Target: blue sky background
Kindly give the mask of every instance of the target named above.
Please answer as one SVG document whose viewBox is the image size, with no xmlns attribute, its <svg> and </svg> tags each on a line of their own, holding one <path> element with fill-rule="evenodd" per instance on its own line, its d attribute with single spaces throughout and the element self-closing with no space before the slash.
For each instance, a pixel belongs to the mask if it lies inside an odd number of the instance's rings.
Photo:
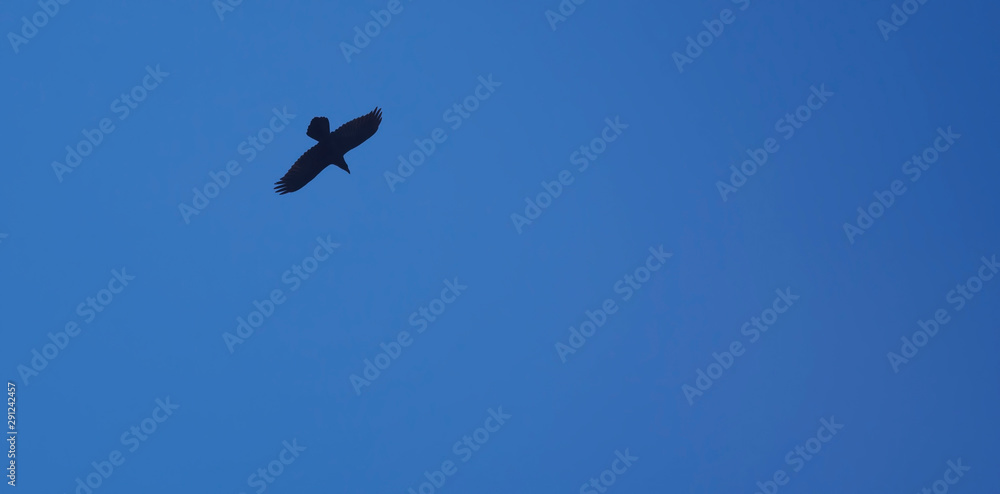
<svg viewBox="0 0 1000 494">
<path fill-rule="evenodd" d="M 0 209 L 1 362 L 5 379 L 17 384 L 17 484 L 22 492 L 70 493 L 117 449 L 125 460 L 93 492 L 263 492 L 250 476 L 279 458 L 285 440 L 307 448 L 265 487 L 269 492 L 418 492 L 425 474 L 451 459 L 458 469 L 436 492 L 578 492 L 626 450 L 638 460 L 607 489 L 611 492 L 754 492 L 780 468 L 791 478 L 778 492 L 917 492 L 943 478 L 949 460 L 969 466 L 953 492 L 986 492 L 1000 485 L 997 424 L 999 281 L 990 281 L 960 310 L 946 300 L 947 292 L 977 273 L 983 256 L 1000 255 L 995 138 L 997 131 L 995 4 L 930 0 L 885 40 L 876 23 L 890 20 L 893 2 L 749 2 L 629 2 L 587 1 L 552 30 L 545 14 L 557 1 L 444 3 L 402 0 L 402 10 L 348 63 L 340 48 L 388 1 L 243 3 L 220 18 L 209 0 L 155 4 L 69 2 L 25 44 L 0 48 L 5 117 Z M 385 112 L 378 134 L 347 155 L 351 176 L 331 167 L 298 193 L 278 197 L 271 186 L 313 142 L 304 133 L 312 116 L 328 116 L 335 127 L 378 106 Z M 564 363 L 554 347 L 607 299 L 617 300 L 620 310 Z M 769 137 L 781 148 L 725 202 L 715 185 Z M 897 178 L 908 188 L 866 233 L 849 241 L 843 227 Z M 287 297 L 259 329 L 231 353 L 222 337 L 276 288 Z M 414 342 L 358 396 L 349 379 L 403 330 Z M 896 373 L 886 357 L 940 308 L 952 319 Z M 105 117 L 116 125 L 91 155 L 60 181 L 52 166 Z M 565 169 L 575 180 L 520 234 L 510 218 Z M 384 176 L 437 127 L 448 136 L 411 176 L 391 190 Z M 233 159 L 243 170 L 188 224 L 178 209 Z M 672 57 L 727 7 L 736 19 L 681 72 Z M 950 126 L 961 136 L 915 183 L 900 168 Z M 689 402 L 682 390 L 736 340 L 746 349 L 712 386 Z M 456 278 L 469 288 L 419 335 L 409 317 Z M 660 245 L 673 256 L 626 302 L 614 287 Z M 629 127 L 582 173 L 570 157 L 617 117 Z M 774 124 L 822 85 L 834 94 L 787 140 Z M 110 106 L 157 65 L 169 75 L 122 121 Z M 771 306 L 778 288 L 801 298 L 753 343 L 740 327 Z M 294 292 L 281 278 L 328 237 L 341 246 Z M 499 408 L 511 416 L 466 463 L 452 448 Z M 76 310 L 122 269 L 134 278 L 90 324 Z M 845 426 L 797 472 L 785 459 L 830 418 Z M 133 452 L 121 437 L 168 397 L 178 408 Z M 283 108 L 296 117 L 250 161 L 237 148 Z M 480 75 L 501 83 L 456 130 L 442 113 L 475 93 Z M 27 374 L 34 355 L 71 321 L 81 329 L 37 374 Z M 2 32 L 15 32 L 42 7 L 32 2 L 7 2 L 0 10 Z"/>
</svg>

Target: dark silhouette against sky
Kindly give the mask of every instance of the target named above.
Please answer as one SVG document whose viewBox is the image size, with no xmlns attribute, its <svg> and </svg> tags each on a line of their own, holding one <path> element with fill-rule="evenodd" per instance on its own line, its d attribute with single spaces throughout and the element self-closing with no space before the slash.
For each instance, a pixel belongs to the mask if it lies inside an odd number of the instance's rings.
<svg viewBox="0 0 1000 494">
<path fill-rule="evenodd" d="M 376 133 L 381 122 L 381 110 L 377 108 L 371 112 L 352 120 L 331 133 L 329 121 L 326 117 L 313 117 L 306 134 L 319 142 L 305 152 L 276 184 L 275 189 L 281 195 L 299 190 L 319 174 L 324 169 L 332 163 L 350 174 L 344 155 L 364 142 Z"/>
</svg>

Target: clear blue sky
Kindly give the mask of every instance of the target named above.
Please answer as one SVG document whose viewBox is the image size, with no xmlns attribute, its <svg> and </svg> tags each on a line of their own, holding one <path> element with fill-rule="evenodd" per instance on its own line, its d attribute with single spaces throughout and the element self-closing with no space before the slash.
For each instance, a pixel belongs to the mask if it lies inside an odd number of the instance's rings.
<svg viewBox="0 0 1000 494">
<path fill-rule="evenodd" d="M 1000 486 L 998 422 L 1000 287 L 989 261 L 999 253 L 995 7 L 993 3 L 928 1 L 904 20 L 890 2 L 586 2 L 559 19 L 560 2 L 251 2 L 222 10 L 203 0 L 152 4 L 8 2 L 0 9 L 4 157 L 0 185 L 0 368 L 16 388 L 16 483 L 22 493 L 201 492 L 557 493 L 618 492 L 914 492 L 948 485 L 955 492 L 988 492 Z M 385 117 L 376 135 L 346 156 L 352 174 L 330 167 L 300 191 L 278 197 L 272 185 L 314 141 L 304 134 L 312 116 L 328 116 L 335 127 L 379 106 Z M 928 339 L 917 322 L 946 319 Z M 399 165 L 411 153 L 420 166 Z"/>
</svg>

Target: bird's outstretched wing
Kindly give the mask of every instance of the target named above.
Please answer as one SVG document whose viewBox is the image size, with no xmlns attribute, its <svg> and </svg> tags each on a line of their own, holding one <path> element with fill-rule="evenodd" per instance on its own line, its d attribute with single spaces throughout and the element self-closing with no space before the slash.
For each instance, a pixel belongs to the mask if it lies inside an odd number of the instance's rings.
<svg viewBox="0 0 1000 494">
<path fill-rule="evenodd" d="M 314 117 L 310 123 L 307 130 L 307 136 L 315 140 L 319 141 L 328 136 L 330 132 L 330 127 L 329 120 L 325 117 Z"/>
<path fill-rule="evenodd" d="M 334 132 L 332 137 L 336 140 L 338 152 L 345 153 L 357 147 L 375 134 L 382 120 L 381 110 L 377 108 L 370 113 L 352 120 L 342 125 Z"/>
<path fill-rule="evenodd" d="M 296 191 L 302 188 L 319 174 L 328 164 L 324 162 L 322 154 L 318 146 L 308 149 L 298 160 L 297 160 L 280 180 L 275 183 L 275 191 L 280 194 L 284 194 Z"/>
</svg>

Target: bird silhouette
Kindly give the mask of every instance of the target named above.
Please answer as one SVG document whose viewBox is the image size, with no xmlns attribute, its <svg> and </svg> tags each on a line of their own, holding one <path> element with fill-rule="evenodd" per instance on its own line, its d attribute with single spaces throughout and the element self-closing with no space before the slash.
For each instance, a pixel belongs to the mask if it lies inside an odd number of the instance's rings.
<svg viewBox="0 0 1000 494">
<path fill-rule="evenodd" d="M 332 164 L 351 174 L 343 155 L 367 140 L 375 134 L 381 122 L 381 110 L 377 107 L 372 112 L 343 124 L 335 132 L 330 132 L 329 120 L 325 117 L 314 117 L 309 125 L 306 134 L 318 142 L 301 156 L 275 185 L 275 191 L 281 195 L 299 190 L 312 180 L 326 167 Z"/>
</svg>

